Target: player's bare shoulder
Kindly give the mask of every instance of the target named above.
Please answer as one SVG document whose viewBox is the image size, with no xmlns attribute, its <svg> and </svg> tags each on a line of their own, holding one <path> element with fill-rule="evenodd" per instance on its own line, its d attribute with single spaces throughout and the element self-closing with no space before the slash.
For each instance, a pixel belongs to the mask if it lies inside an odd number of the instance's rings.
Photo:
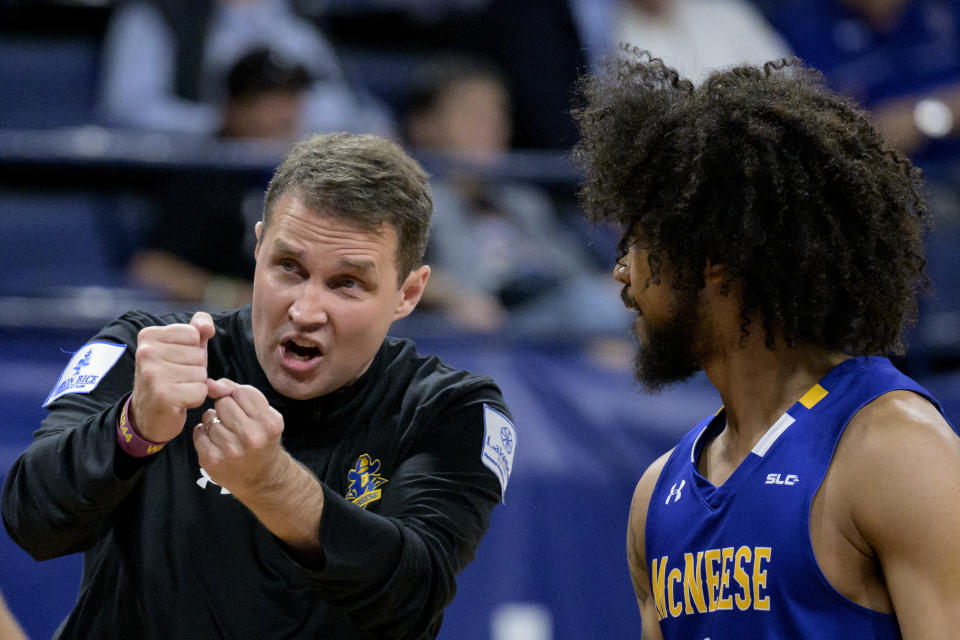
<svg viewBox="0 0 960 640">
<path fill-rule="evenodd" d="M 653 599 L 650 592 L 650 582 L 645 559 L 645 532 L 647 513 L 650 501 L 660 475 L 673 450 L 670 450 L 651 464 L 642 475 L 634 491 L 630 509 L 627 536 L 627 554 L 630 573 L 641 614 L 642 636 L 645 640 L 655 640 L 662 637 L 657 622 L 658 618 Z"/>
<path fill-rule="evenodd" d="M 851 418 L 838 445 L 832 465 L 833 470 L 850 490 L 851 504 L 863 506 L 858 515 L 871 514 L 882 516 L 895 498 L 916 499 L 928 489 L 926 483 L 936 483 L 935 475 L 946 474 L 943 479 L 954 477 L 960 482 L 960 439 L 934 405 L 921 395 L 908 390 L 897 390 L 882 395 L 863 407 Z"/>
<path fill-rule="evenodd" d="M 960 439 L 934 405 L 920 394 L 901 390 L 884 394 L 866 405 L 851 418 L 837 447 L 830 471 L 846 495 L 853 522 L 874 549 L 898 538 L 909 538 L 919 533 L 919 527 L 937 512 L 958 502 L 960 487 Z"/>
<path fill-rule="evenodd" d="M 635 587 L 637 582 L 636 573 L 641 572 L 646 576 L 645 557 L 645 529 L 648 507 L 658 479 L 673 450 L 672 449 L 656 460 L 647 468 L 636 485 L 631 503 L 628 523 L 627 542 L 627 551 L 631 572 L 634 577 Z M 647 584 L 642 586 L 647 589 Z"/>
<path fill-rule="evenodd" d="M 879 562 L 884 582 L 904 638 L 950 637 L 960 622 L 960 610 L 955 606 L 960 597 L 960 554 L 953 551 L 956 531 L 960 530 L 960 439 L 934 405 L 919 394 L 903 390 L 886 393 L 865 406 L 851 419 L 838 446 L 834 459 L 839 485 L 849 492 L 852 522 Z"/>
<path fill-rule="evenodd" d="M 672 449 L 662 455 L 652 463 L 643 473 L 635 488 L 630 509 L 630 522 L 632 527 L 636 518 L 642 518 L 645 522 L 647 509 L 658 479 L 663 469 L 674 450 Z"/>
<path fill-rule="evenodd" d="M 842 436 L 835 458 L 839 463 L 849 463 L 852 468 L 881 475 L 909 469 L 911 474 L 940 461 L 946 464 L 957 464 L 960 460 L 960 439 L 935 406 L 926 398 L 912 391 L 896 390 L 882 395 L 860 409 L 851 419 Z M 885 468 L 876 468 L 883 461 Z"/>
<path fill-rule="evenodd" d="M 645 470 L 635 488 L 630 507 L 627 536 L 627 552 L 631 573 L 634 578 L 635 588 L 637 588 L 637 574 L 641 572 L 646 576 L 645 557 L 645 530 L 648 507 L 654 490 L 660 475 L 673 450 L 671 449 L 656 460 Z M 643 588 L 648 587 L 644 583 Z"/>
</svg>

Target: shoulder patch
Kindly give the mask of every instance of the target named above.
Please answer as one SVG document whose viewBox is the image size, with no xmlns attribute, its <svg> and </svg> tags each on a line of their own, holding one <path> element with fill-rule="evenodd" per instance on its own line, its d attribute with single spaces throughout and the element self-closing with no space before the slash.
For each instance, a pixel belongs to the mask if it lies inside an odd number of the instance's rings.
<svg viewBox="0 0 960 640">
<path fill-rule="evenodd" d="M 85 345 L 74 354 L 66 366 L 56 384 L 44 402 L 42 406 L 46 407 L 56 399 L 68 393 L 89 393 L 95 389 L 103 377 L 115 364 L 126 349 L 126 345 L 107 342 L 93 342 Z"/>
<path fill-rule="evenodd" d="M 501 495 L 504 496 L 512 469 L 514 455 L 516 448 L 516 430 L 511 421 L 504 415 L 485 403 L 483 407 L 484 423 L 484 441 L 481 455 L 483 464 L 497 476 L 501 486 Z"/>
</svg>

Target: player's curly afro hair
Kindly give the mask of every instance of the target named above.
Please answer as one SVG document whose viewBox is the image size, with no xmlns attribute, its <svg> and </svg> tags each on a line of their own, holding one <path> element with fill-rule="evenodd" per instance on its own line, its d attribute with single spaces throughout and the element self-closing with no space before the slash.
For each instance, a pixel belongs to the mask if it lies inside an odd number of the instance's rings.
<svg viewBox="0 0 960 640">
<path fill-rule="evenodd" d="M 581 80 L 586 105 L 575 112 L 582 134 L 574 153 L 586 172 L 580 199 L 592 220 L 613 223 L 622 229 L 621 253 L 638 240 L 650 251 L 650 265 L 655 278 L 664 258 L 678 270 L 674 288 L 703 288 L 706 262 L 726 265 L 728 282 L 742 285 L 744 332 L 750 317 L 762 317 L 768 347 L 779 334 L 788 344 L 807 343 L 857 356 L 902 351 L 899 335 L 905 320 L 915 316 L 915 293 L 926 284 L 922 241 L 926 209 L 921 190 L 921 172 L 888 146 L 870 124 L 865 113 L 824 87 L 820 74 L 795 60 L 715 72 L 698 88 L 646 52 L 634 49 L 632 57 L 609 60 L 605 75 Z"/>
</svg>

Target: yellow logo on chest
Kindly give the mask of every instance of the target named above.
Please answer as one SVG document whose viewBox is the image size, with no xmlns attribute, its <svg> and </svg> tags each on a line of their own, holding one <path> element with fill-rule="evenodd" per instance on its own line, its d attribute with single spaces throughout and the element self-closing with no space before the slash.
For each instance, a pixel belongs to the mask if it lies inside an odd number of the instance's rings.
<svg viewBox="0 0 960 640">
<path fill-rule="evenodd" d="M 372 459 L 370 455 L 365 453 L 358 458 L 353 468 L 347 472 L 348 488 L 345 498 L 362 508 L 381 498 L 380 486 L 388 481 L 380 475 L 381 463 L 379 459 Z"/>
</svg>

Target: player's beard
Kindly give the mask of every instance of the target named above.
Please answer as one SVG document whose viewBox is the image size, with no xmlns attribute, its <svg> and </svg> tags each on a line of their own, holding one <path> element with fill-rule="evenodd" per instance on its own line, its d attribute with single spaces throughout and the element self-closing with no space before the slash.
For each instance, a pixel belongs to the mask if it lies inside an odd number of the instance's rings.
<svg viewBox="0 0 960 640">
<path fill-rule="evenodd" d="M 699 291 L 686 291 L 680 290 L 677 294 L 673 315 L 670 319 L 657 325 L 647 322 L 645 341 L 638 338 L 638 346 L 634 361 L 634 377 L 647 392 L 655 393 L 672 383 L 684 381 L 701 369 L 697 355 L 699 328 L 698 304 Z"/>
</svg>

